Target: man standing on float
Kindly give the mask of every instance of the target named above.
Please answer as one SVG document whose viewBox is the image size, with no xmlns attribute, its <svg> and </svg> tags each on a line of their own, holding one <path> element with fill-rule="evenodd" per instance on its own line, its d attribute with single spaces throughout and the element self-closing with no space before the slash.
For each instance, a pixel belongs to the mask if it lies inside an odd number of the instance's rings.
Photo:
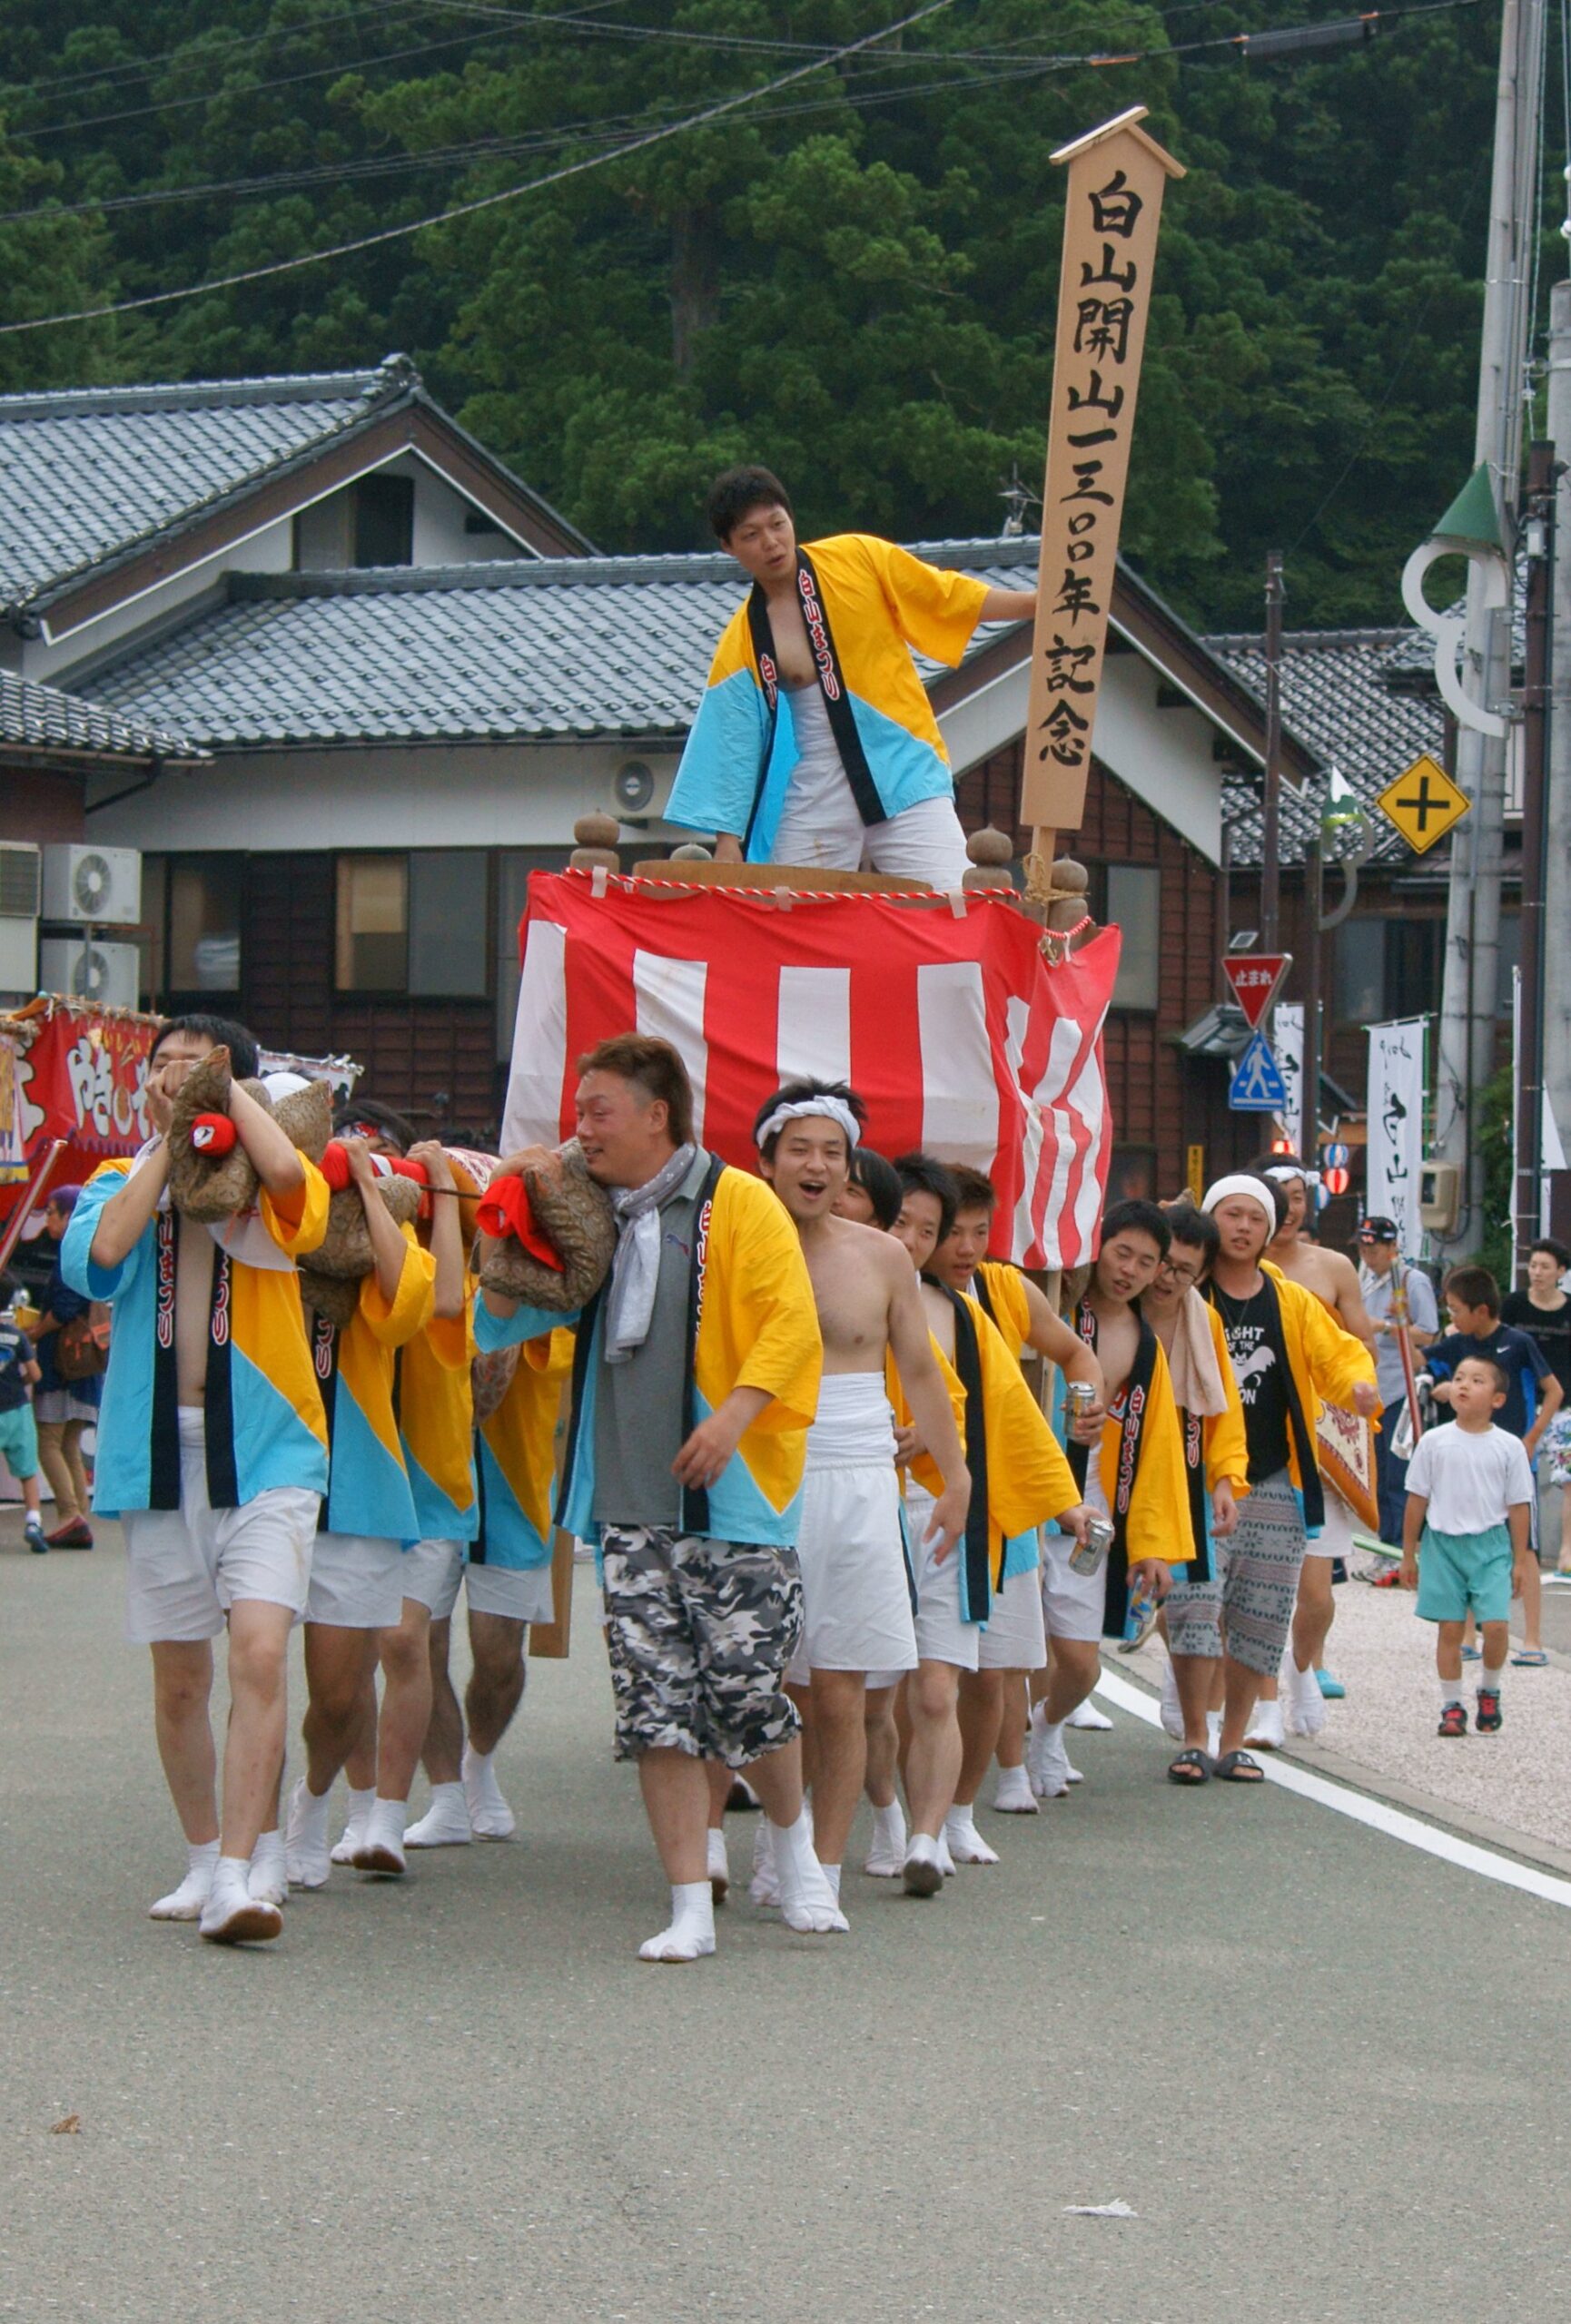
<svg viewBox="0 0 1571 2324">
<path fill-rule="evenodd" d="M 946 749 L 911 653 L 955 667 L 980 624 L 1023 621 L 1035 615 L 1034 591 L 994 589 L 975 576 L 940 570 L 878 537 L 847 533 L 800 547 L 786 490 L 766 468 L 745 466 L 723 473 L 708 494 L 707 516 L 719 542 L 754 580 L 749 596 L 723 631 L 666 812 L 667 821 L 716 835 L 716 859 L 877 872 L 957 888 L 967 864 Z"/>
</svg>

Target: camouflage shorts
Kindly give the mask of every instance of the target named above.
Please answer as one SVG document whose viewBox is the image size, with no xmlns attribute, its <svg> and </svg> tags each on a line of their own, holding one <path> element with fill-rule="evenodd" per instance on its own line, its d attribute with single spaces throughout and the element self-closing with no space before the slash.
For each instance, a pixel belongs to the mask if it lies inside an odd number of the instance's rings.
<svg viewBox="0 0 1571 2324">
<path fill-rule="evenodd" d="M 788 1742 L 799 1728 L 798 1714 L 782 1688 L 783 1674 L 802 1636 L 803 1600 L 795 1551 L 682 1535 L 672 1528 L 606 1525 L 601 1531 L 606 1627 L 616 1710 L 615 1757 L 634 1759 L 651 1748 L 675 1748 L 742 1768 Z"/>
</svg>

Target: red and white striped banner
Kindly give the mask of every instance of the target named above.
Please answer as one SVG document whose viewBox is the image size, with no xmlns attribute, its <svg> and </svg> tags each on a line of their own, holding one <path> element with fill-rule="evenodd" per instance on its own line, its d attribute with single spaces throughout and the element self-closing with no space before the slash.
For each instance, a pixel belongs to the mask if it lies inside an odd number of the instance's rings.
<svg viewBox="0 0 1571 2324">
<path fill-rule="evenodd" d="M 993 1250 L 1027 1266 L 1073 1266 L 1093 1256 L 1112 1137 L 1100 1035 L 1120 959 L 1118 930 L 1108 928 L 1061 964 L 1043 959 L 1038 929 L 1008 901 L 970 895 L 958 913 L 947 898 L 921 906 L 861 891 L 777 901 L 766 891 L 672 886 L 573 872 L 532 874 L 521 939 L 522 976 L 502 1141 L 507 1151 L 572 1134 L 578 1058 L 605 1038 L 631 1029 L 668 1039 L 683 1057 L 695 1089 L 697 1133 L 706 1147 L 739 1167 L 756 1167 L 750 1129 L 762 1101 L 779 1082 L 799 1073 L 849 1080 L 869 1108 L 868 1143 L 891 1157 L 915 1147 L 986 1171 L 1000 1193 Z"/>
</svg>

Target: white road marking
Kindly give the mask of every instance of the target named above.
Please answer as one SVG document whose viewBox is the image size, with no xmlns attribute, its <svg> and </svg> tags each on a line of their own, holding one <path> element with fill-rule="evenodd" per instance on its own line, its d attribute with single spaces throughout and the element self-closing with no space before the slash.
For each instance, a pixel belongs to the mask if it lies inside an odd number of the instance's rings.
<svg viewBox="0 0 1571 2324">
<path fill-rule="evenodd" d="M 1571 1881 L 1527 1866 L 1408 1815 L 1380 1800 L 1324 1778 L 1295 1764 L 1262 1752 L 1255 1754 L 1269 1781 L 1450 1864 L 1562 1906 L 1571 1906 Z M 1110 1703 L 1152 1726 L 1161 1725 L 1158 1700 L 1104 1667 L 1095 1689 Z"/>
</svg>

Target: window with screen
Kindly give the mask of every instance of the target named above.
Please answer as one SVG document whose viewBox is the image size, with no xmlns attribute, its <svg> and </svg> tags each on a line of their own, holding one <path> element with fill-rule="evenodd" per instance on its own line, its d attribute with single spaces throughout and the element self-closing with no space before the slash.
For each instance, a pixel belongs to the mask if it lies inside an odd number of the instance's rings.
<svg viewBox="0 0 1571 2324">
<path fill-rule="evenodd" d="M 335 983 L 340 991 L 402 991 L 407 989 L 409 967 L 409 860 L 401 854 L 340 857 L 337 868 Z"/>
<path fill-rule="evenodd" d="M 241 989 L 244 859 L 238 855 L 167 856 L 163 873 L 164 933 L 162 988 L 166 997 L 237 996 Z"/>
<path fill-rule="evenodd" d="M 1104 870 L 1104 921 L 1119 926 L 1121 935 L 1120 967 L 1111 1003 L 1114 1009 L 1154 1012 L 1159 1005 L 1161 988 L 1161 872 L 1158 866 L 1108 864 Z"/>
<path fill-rule="evenodd" d="M 488 859 L 484 851 L 420 850 L 409 855 L 408 990 L 411 995 L 429 997 L 484 997 L 489 988 L 489 900 Z"/>
</svg>

